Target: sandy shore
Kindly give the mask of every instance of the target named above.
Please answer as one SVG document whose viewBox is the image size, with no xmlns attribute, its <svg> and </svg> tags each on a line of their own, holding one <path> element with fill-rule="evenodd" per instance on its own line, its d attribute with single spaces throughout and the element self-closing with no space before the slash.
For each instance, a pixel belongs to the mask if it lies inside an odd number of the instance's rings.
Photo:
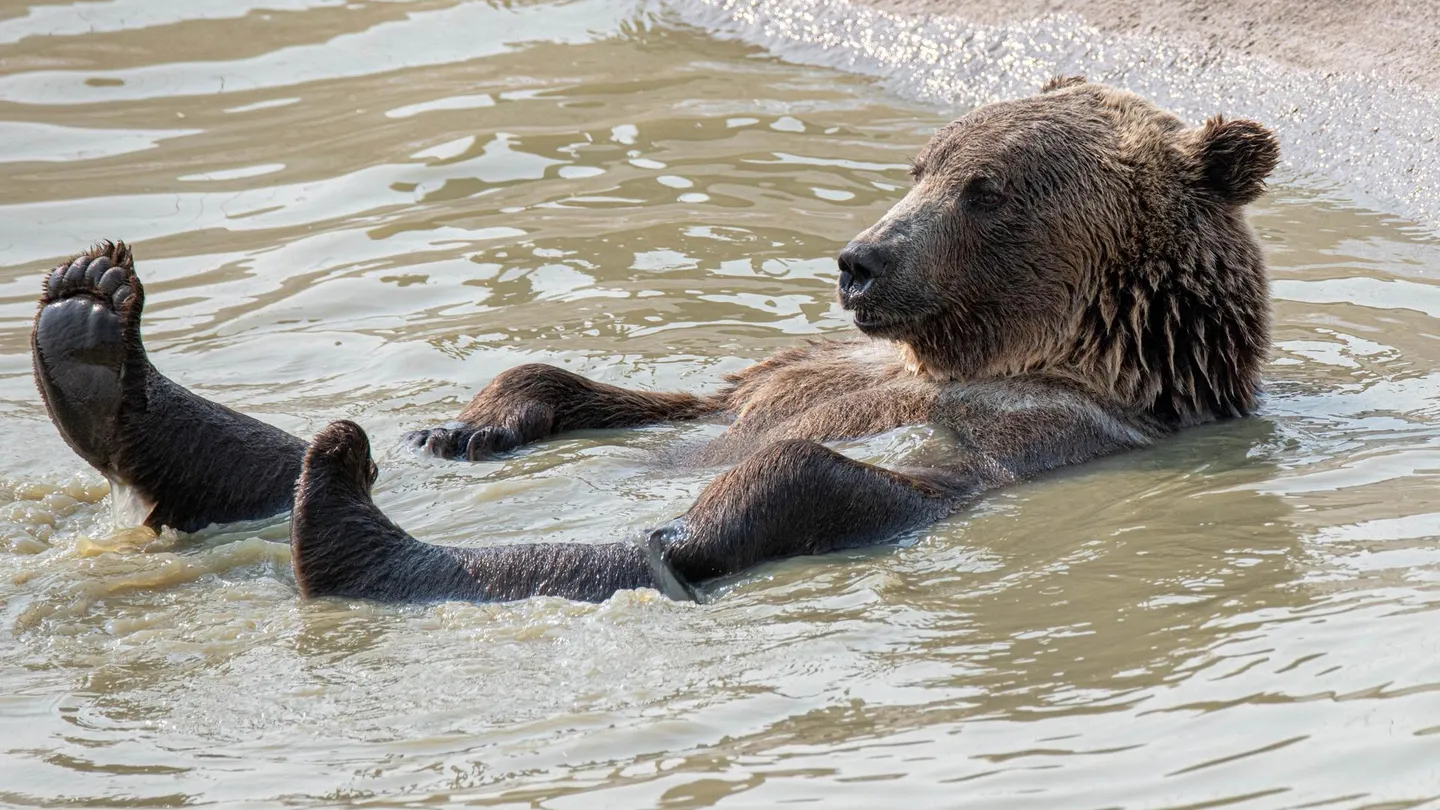
<svg viewBox="0 0 1440 810">
<path fill-rule="evenodd" d="M 859 0 L 863 4 L 888 11 L 911 14 L 942 14 L 984 24 L 1013 23 L 1056 13 L 1074 13 L 1102 32 L 1186 42 L 1214 52 L 1224 51 L 1274 60 L 1297 67 L 1329 73 L 1375 73 L 1428 90 L 1440 90 L 1440 2 L 1433 0 L 1172 0 L 1168 2 L 1153 0 Z"/>
<path fill-rule="evenodd" d="M 1052 75 L 1079 75 L 1134 90 L 1196 123 L 1215 113 L 1252 118 L 1273 127 L 1282 141 L 1282 164 L 1275 180 L 1336 193 L 1369 208 L 1395 214 L 1431 233 L 1440 233 L 1440 0 L 946 0 L 663 0 L 685 21 L 765 47 L 783 59 L 870 75 L 894 92 L 950 112 L 1034 92 Z"/>
</svg>

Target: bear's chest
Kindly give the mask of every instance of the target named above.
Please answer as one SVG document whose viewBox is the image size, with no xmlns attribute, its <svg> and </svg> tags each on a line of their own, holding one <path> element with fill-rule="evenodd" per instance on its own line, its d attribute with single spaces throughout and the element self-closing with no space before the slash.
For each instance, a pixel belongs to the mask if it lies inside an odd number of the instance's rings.
<svg viewBox="0 0 1440 810">
<path fill-rule="evenodd" d="M 867 343 L 819 344 L 788 356 L 780 355 L 732 377 L 734 387 L 726 394 L 725 411 L 731 423 L 730 432 L 750 435 L 765 434 L 766 438 L 806 438 L 816 440 L 852 438 L 927 420 L 942 386 L 908 372 L 892 346 Z"/>
</svg>

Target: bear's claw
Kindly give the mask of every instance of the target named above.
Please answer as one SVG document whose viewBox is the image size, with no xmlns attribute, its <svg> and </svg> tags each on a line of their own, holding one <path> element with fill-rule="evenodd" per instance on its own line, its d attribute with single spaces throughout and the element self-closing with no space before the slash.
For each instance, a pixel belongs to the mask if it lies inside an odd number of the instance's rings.
<svg viewBox="0 0 1440 810">
<path fill-rule="evenodd" d="M 521 438 L 514 429 L 491 425 L 476 428 L 461 422 L 450 422 L 440 426 L 409 432 L 403 439 L 405 444 L 424 453 L 438 458 L 473 461 L 486 460 L 514 449 L 522 443 Z"/>
<path fill-rule="evenodd" d="M 116 311 L 140 285 L 134 270 L 131 249 L 123 242 L 106 241 L 97 244 L 92 249 L 57 267 L 47 277 L 46 288 L 40 302 L 42 308 L 61 299 L 87 294 L 97 300 L 119 295 L 113 302 L 112 311 Z M 122 293 L 118 292 L 123 288 L 130 288 Z"/>
</svg>

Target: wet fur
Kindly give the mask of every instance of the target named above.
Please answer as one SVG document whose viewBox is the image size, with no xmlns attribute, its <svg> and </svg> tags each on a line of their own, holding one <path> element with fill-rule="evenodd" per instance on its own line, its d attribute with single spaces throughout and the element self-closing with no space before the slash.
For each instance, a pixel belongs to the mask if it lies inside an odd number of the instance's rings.
<svg viewBox="0 0 1440 810">
<path fill-rule="evenodd" d="M 1194 130 L 1135 94 L 1071 78 L 1054 81 L 1038 96 L 984 107 L 939 131 L 913 162 L 917 185 L 892 212 L 856 240 L 896 244 L 897 271 L 850 305 L 863 320 L 877 311 L 920 313 L 915 320 L 871 331 L 902 345 L 913 371 L 942 383 L 1033 376 L 1068 380 L 1130 417 L 1173 429 L 1254 411 L 1269 340 L 1270 313 L 1265 261 L 1240 208 L 1260 193 L 1279 156 L 1274 137 L 1257 123 L 1216 118 Z"/>
<path fill-rule="evenodd" d="M 197 396 L 160 374 L 147 359 L 139 331 L 145 293 L 135 274 L 130 249 L 122 242 L 103 242 L 49 273 L 31 334 L 35 379 L 50 415 L 68 445 L 116 485 L 132 487 L 144 503 L 153 504 L 143 522 L 149 527 L 194 531 L 212 524 L 267 517 L 289 510 L 305 443 L 274 427 Z"/>
<path fill-rule="evenodd" d="M 1051 470 L 1152 443 L 1184 427 L 1253 412 L 1269 340 L 1269 299 L 1263 257 L 1241 209 L 1260 193 L 1279 156 L 1273 136 L 1257 123 L 1216 118 L 1194 129 L 1135 94 L 1071 78 L 1055 80 L 1038 96 L 985 106 L 938 131 L 916 158 L 911 192 L 841 253 L 841 299 L 864 336 L 791 348 L 727 378 L 721 390 L 709 395 L 642 392 L 599 383 L 551 366 L 532 364 L 506 371 L 480 392 L 455 422 L 411 433 L 408 442 L 434 455 L 473 461 L 572 429 L 612 428 L 723 415 L 728 431 L 699 454 L 702 463 L 736 464 L 709 485 L 689 511 L 637 544 L 545 545 L 460 550 L 421 544 L 387 519 L 368 497 L 373 468 L 364 432 L 349 422 L 329 426 L 304 456 L 291 532 L 297 578 L 304 592 L 402 601 L 507 599 L 545 593 L 582 599 L 603 598 L 617 588 L 695 583 L 739 572 L 765 560 L 885 541 L 969 505 L 985 491 Z M 225 500 L 254 489 L 276 505 L 275 489 L 304 451 L 298 441 L 187 393 L 138 361 L 138 294 L 124 345 L 142 385 L 127 382 L 118 428 L 92 408 L 93 426 L 71 410 L 76 384 L 46 402 L 68 442 L 92 463 L 139 481 L 168 508 L 166 525 L 197 526 L 240 511 Z M 850 460 L 819 444 L 921 423 L 942 426 L 957 439 L 947 459 L 922 468 L 888 470 Z M 37 320 L 37 377 L 82 380 L 81 366 L 50 368 L 42 320 Z M 217 441 L 236 463 L 208 470 Z M 205 462 L 174 450 L 206 446 Z M 185 444 L 162 443 L 178 429 Z"/>
<path fill-rule="evenodd" d="M 675 580 L 640 543 L 577 544 L 548 543 L 469 548 L 430 545 L 417 541 L 389 520 L 374 504 L 369 493 L 377 474 L 364 431 L 350 421 L 334 422 L 316 436 L 306 454 L 292 518 L 292 558 L 301 594 L 356 597 L 388 602 L 471 601 L 504 601 L 544 595 L 584 601 L 603 601 L 618 590 L 650 587 L 684 597 Z"/>
<path fill-rule="evenodd" d="M 937 407 L 949 387 L 992 380 L 1035 379 L 1083 391 L 1152 438 L 1194 424 L 1253 413 L 1261 387 L 1260 372 L 1269 348 L 1270 308 L 1265 261 L 1241 208 L 1260 194 L 1279 157 L 1274 136 L 1258 124 L 1215 117 L 1196 130 L 1135 94 L 1069 77 L 1052 80 L 1039 96 L 989 105 L 940 130 L 915 160 L 916 187 L 883 220 L 856 239 L 906 244 L 898 270 L 863 301 L 846 303 L 859 314 L 892 323 L 869 331 L 878 340 L 820 341 L 785 351 L 727 378 L 726 388 L 709 397 L 624 391 L 543 365 L 520 366 L 496 378 L 459 417 L 462 432 L 515 423 L 518 413 L 566 410 L 565 421 L 536 420 L 523 442 L 579 427 L 618 427 L 723 413 L 732 421 L 728 434 L 701 455 L 712 461 L 735 460 L 765 440 L 850 438 L 946 417 Z M 999 212 L 969 205 L 977 183 L 998 188 L 1009 205 Z M 427 431 L 411 434 L 422 445 Z"/>
</svg>

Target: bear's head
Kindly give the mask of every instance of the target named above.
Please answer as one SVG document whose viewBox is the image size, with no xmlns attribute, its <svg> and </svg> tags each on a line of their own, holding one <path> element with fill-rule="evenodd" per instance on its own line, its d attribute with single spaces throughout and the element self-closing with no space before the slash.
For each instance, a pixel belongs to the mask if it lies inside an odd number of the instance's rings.
<svg viewBox="0 0 1440 810">
<path fill-rule="evenodd" d="M 1071 78 L 1051 81 L 1038 96 L 984 106 L 938 131 L 913 162 L 914 187 L 883 218 L 852 241 L 840 255 L 839 298 L 862 332 L 899 343 L 913 372 L 944 380 L 968 381 L 1024 374 L 1053 375 L 1078 382 L 1124 408 L 1182 423 L 1247 413 L 1253 408 L 1269 339 L 1269 293 L 1262 255 L 1241 209 L 1259 196 L 1279 157 L 1274 134 L 1255 122 L 1214 118 L 1194 129 L 1136 94 Z"/>
</svg>

